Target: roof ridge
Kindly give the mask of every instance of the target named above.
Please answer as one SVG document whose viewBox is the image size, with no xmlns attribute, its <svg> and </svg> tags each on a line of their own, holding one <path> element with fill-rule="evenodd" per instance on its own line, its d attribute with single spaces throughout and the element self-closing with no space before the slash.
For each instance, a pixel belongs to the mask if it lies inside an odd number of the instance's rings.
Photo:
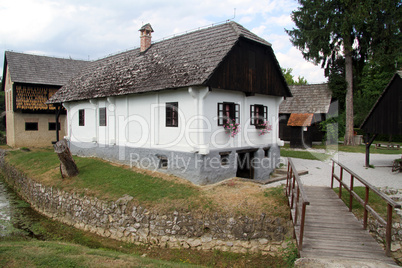
<svg viewBox="0 0 402 268">
<path fill-rule="evenodd" d="M 7 50 L 6 49 L 5 54 L 17 54 L 22 55 L 35 57 L 42 58 L 56 59 L 65 60 L 78 61 L 91 62 L 88 60 L 83 60 L 68 58 L 52 56 L 43 55 L 31 54 L 33 53 L 16 52 L 11 50 Z"/>
<path fill-rule="evenodd" d="M 238 26 L 237 23 L 236 23 L 232 21 L 229 22 L 230 25 L 236 33 L 238 37 L 239 36 L 244 36 L 243 32 L 242 34 L 241 31 Z"/>
</svg>

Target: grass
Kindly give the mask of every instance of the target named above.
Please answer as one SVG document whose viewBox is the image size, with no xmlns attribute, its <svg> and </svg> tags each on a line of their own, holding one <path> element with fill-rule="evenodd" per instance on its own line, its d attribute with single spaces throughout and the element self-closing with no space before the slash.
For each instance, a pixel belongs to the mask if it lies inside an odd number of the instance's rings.
<svg viewBox="0 0 402 268">
<path fill-rule="evenodd" d="M 199 189 L 189 183 L 181 182 L 173 177 L 169 179 L 165 179 L 145 173 L 136 172 L 126 167 L 115 165 L 99 159 L 74 157 L 80 173 L 77 177 L 65 179 L 61 179 L 59 168 L 59 160 L 56 154 L 52 150 L 43 149 L 28 151 L 20 150 L 10 151 L 7 157 L 7 161 L 16 167 L 45 185 L 59 188 L 90 196 L 95 196 L 104 200 L 116 200 L 125 195 L 129 195 L 142 204 L 150 206 L 157 206 L 158 204 L 183 203 L 181 208 L 186 209 L 194 208 L 199 209 L 203 208 L 203 197 L 200 193 Z M 183 207 L 184 203 L 187 203 L 187 207 Z M 196 207 L 189 207 L 189 204 Z"/>
<path fill-rule="evenodd" d="M 366 150 L 365 145 L 351 146 L 346 146 L 342 144 L 336 145 L 313 145 L 310 150 L 306 150 L 294 149 L 290 148 L 289 144 L 285 144 L 281 149 L 281 156 L 286 157 L 299 158 L 313 160 L 319 160 L 324 161 L 331 157 L 331 152 L 341 151 L 342 152 L 361 153 L 365 154 Z M 370 146 L 370 154 L 393 154 L 398 155 L 402 154 L 402 149 L 393 149 L 377 148 L 377 150 L 374 146 Z M 325 153 L 317 152 L 317 150 L 325 150 Z"/>
<path fill-rule="evenodd" d="M 55 187 L 64 190 L 98 197 L 103 200 L 116 200 L 124 195 L 129 195 L 133 197 L 133 201 L 149 209 L 153 209 L 161 213 L 174 210 L 184 210 L 204 216 L 209 213 L 220 212 L 251 217 L 259 216 L 263 213 L 270 217 L 281 217 L 287 219 L 289 210 L 284 192 L 282 187 L 265 189 L 254 183 L 234 178 L 214 185 L 196 186 L 184 180 L 168 175 L 139 170 L 133 170 L 123 166 L 113 164 L 99 159 L 74 157 L 80 173 L 76 178 L 61 179 L 59 168 L 59 161 L 56 154 L 51 149 L 32 149 L 31 151 L 15 150 L 8 153 L 6 160 L 14 166 L 42 184 Z M 157 248 L 125 243 L 97 236 L 51 220 L 44 217 L 40 223 L 33 223 L 31 230 L 35 235 L 62 245 L 66 243 L 76 243 L 89 248 L 81 250 L 73 245 L 59 246 L 59 251 L 52 251 L 48 256 L 42 255 L 43 263 L 36 263 L 38 254 L 26 255 L 23 248 L 29 248 L 34 252 L 42 247 L 40 243 L 28 241 L 17 243 L 16 253 L 22 251 L 21 255 L 3 256 L 1 252 L 1 246 L 11 247 L 10 242 L 0 238 L 0 267 L 5 259 L 8 267 L 21 267 L 26 266 L 37 267 L 41 266 L 78 267 L 85 267 L 86 263 L 81 261 L 80 256 L 102 256 L 105 251 L 92 251 L 88 249 L 100 249 L 104 248 L 121 253 L 109 253 L 111 260 L 105 259 L 105 263 L 111 266 L 126 266 L 117 264 L 114 260 L 125 260 L 126 256 L 119 255 L 125 253 L 136 257 L 145 255 L 150 258 L 173 262 L 173 264 L 157 263 L 144 264 L 139 262 L 138 266 L 174 267 L 181 263 L 185 267 L 190 264 L 212 267 L 285 267 L 288 261 L 286 256 L 276 256 L 256 254 L 242 254 L 229 252 L 182 249 Z M 132 258 L 130 267 L 136 267 L 137 260 Z M 65 258 L 59 258 L 59 252 L 66 251 Z"/>
<path fill-rule="evenodd" d="M 211 185 L 203 186 L 197 186 L 183 179 L 161 173 L 129 168 L 121 165 L 117 165 L 95 158 L 88 158 L 74 157 L 80 173 L 77 177 L 64 179 L 60 177 L 59 161 L 56 153 L 49 149 L 32 149 L 31 151 L 19 150 L 9 151 L 6 159 L 9 163 L 44 185 L 88 196 L 93 196 L 103 200 L 116 200 L 126 195 L 133 197 L 132 204 L 139 205 L 162 212 L 166 212 L 174 210 L 207 213 L 217 212 L 260 217 L 262 213 L 286 217 L 287 203 L 283 201 L 284 195 L 282 188 L 266 190 L 251 182 L 235 178 Z M 279 196 L 275 191 L 280 192 Z"/>
<path fill-rule="evenodd" d="M 0 266 L 3 267 L 195 267 L 184 263 L 171 262 L 153 259 L 132 254 L 128 254 L 115 251 L 99 249 L 92 249 L 82 246 L 68 243 L 49 241 L 38 241 L 33 240 L 29 241 L 14 241 L 0 242 Z"/>
<path fill-rule="evenodd" d="M 24 209 L 24 213 L 29 213 L 31 217 L 21 217 L 17 219 L 19 225 L 23 225 L 25 231 L 49 242 L 38 241 L 18 232 L 14 232 L 7 236 L 0 236 L 0 267 L 122 267 L 187 267 L 193 265 L 212 267 L 285 267 L 289 260 L 291 251 L 285 251 L 283 256 L 277 256 L 254 254 L 245 254 L 217 251 L 208 251 L 185 249 L 175 249 L 152 247 L 145 245 L 136 245 L 110 239 L 63 224 L 41 215 L 34 211 L 28 212 Z M 267 200 L 273 197 L 280 202 L 286 202 L 286 198 L 283 198 L 283 189 L 275 188 L 262 192 Z M 15 209 L 15 217 L 22 213 L 20 209 L 30 206 L 22 200 Z M 238 182 L 230 182 L 228 187 L 234 188 Z M 146 258 L 138 256 L 146 256 Z"/>
</svg>

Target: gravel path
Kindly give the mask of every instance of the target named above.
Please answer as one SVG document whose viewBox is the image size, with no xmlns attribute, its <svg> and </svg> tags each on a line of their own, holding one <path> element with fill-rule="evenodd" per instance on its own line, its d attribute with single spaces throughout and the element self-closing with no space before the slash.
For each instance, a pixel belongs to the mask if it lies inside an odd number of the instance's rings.
<svg viewBox="0 0 402 268">
<path fill-rule="evenodd" d="M 370 164 L 375 166 L 375 168 L 368 168 L 364 167 L 365 161 L 365 154 L 361 153 L 355 153 L 339 152 L 334 154 L 333 158 L 340 162 L 374 186 L 381 188 L 386 187 L 396 189 L 402 189 L 402 173 L 392 172 L 391 167 L 393 160 L 402 156 L 396 154 L 391 155 L 379 154 L 370 154 Z M 324 162 L 317 160 L 309 160 L 294 158 L 292 158 L 293 163 L 298 171 L 307 170 L 308 174 L 300 177 L 305 185 L 314 186 L 330 186 L 332 165 L 332 161 L 328 160 Z M 271 184 L 266 186 L 270 187 L 285 183 L 283 181 Z M 344 178 L 350 180 L 350 175 L 349 177 L 345 171 Z"/>
</svg>

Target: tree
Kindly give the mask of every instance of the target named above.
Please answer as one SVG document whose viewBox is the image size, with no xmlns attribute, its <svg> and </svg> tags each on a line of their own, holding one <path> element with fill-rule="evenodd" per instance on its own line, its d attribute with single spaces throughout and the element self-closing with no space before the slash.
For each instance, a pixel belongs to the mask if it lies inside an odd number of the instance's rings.
<svg viewBox="0 0 402 268">
<path fill-rule="evenodd" d="M 385 62 L 395 59 L 395 55 L 400 53 L 401 28 L 400 28 L 402 19 L 401 2 L 393 0 L 329 0 L 325 1 L 305 0 L 299 0 L 300 7 L 292 13 L 292 19 L 297 27 L 290 30 L 286 30 L 294 46 L 299 48 L 306 59 L 326 69 L 326 74 L 341 59 L 345 60 L 344 71 L 346 86 L 345 108 L 346 112 L 345 145 L 354 145 L 353 132 L 353 70 L 361 72 L 369 56 Z"/>
<path fill-rule="evenodd" d="M 292 68 L 281 68 L 283 74 L 288 85 L 306 85 L 308 84 L 307 80 L 303 77 L 298 76 L 298 81 L 294 80 L 294 76 L 291 74 L 293 70 Z"/>
</svg>

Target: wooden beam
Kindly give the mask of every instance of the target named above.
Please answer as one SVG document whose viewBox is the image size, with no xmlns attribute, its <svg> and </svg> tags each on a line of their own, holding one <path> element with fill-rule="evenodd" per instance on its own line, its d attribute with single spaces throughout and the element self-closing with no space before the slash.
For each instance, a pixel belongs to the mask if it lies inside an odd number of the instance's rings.
<svg viewBox="0 0 402 268">
<path fill-rule="evenodd" d="M 370 133 L 366 133 L 365 143 L 366 147 L 366 154 L 365 163 L 365 167 L 369 167 L 370 155 L 370 147 L 377 135 L 378 134 L 374 134 L 370 140 Z"/>
</svg>

